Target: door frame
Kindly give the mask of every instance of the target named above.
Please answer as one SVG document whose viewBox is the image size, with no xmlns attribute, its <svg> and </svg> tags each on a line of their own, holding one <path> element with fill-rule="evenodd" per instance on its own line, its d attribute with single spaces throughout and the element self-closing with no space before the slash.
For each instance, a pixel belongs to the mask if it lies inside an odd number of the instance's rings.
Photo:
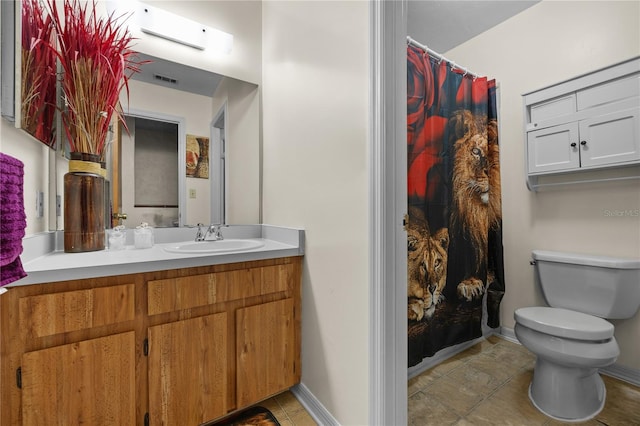
<svg viewBox="0 0 640 426">
<path fill-rule="evenodd" d="M 370 364 L 369 425 L 407 424 L 407 373 L 407 326 L 406 303 L 407 261 L 406 232 L 402 226 L 407 209 L 406 83 L 407 0 L 395 1 L 372 1 L 370 3 L 370 40 L 371 64 L 370 109 L 371 143 L 370 166 L 370 351 Z"/>
<path fill-rule="evenodd" d="M 225 154 L 226 156 L 227 132 L 228 103 L 226 100 L 210 123 L 211 139 L 210 156 L 209 160 L 210 166 L 211 183 L 210 198 L 210 222 L 213 224 L 226 224 L 227 210 L 227 193 L 226 189 L 227 175 Z M 222 116 L 226 125 L 221 129 L 216 126 L 216 124 Z"/>
</svg>

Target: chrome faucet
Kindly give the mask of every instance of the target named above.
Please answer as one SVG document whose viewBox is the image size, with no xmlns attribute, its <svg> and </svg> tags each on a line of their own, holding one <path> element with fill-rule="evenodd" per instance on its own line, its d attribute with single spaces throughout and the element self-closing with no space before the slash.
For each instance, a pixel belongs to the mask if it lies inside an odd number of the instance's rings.
<svg viewBox="0 0 640 426">
<path fill-rule="evenodd" d="M 212 224 L 208 226 L 205 231 L 203 224 L 200 223 L 197 225 L 198 229 L 196 235 L 195 241 L 199 242 L 200 241 L 212 241 L 223 240 L 224 238 L 221 232 L 221 228 L 225 227 L 228 225 L 218 224 Z"/>
</svg>

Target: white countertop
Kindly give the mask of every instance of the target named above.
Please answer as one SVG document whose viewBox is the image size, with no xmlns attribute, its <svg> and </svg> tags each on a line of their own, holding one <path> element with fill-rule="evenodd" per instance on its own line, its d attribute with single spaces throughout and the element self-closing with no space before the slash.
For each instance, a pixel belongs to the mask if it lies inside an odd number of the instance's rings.
<svg viewBox="0 0 640 426">
<path fill-rule="evenodd" d="M 253 249 L 226 253 L 177 253 L 165 251 L 165 247 L 175 246 L 177 242 L 194 242 L 190 235 L 196 232 L 192 229 L 171 230 L 165 231 L 159 229 L 155 230 L 157 244 L 147 249 L 135 249 L 132 243 L 121 250 L 108 250 L 79 253 L 66 253 L 61 250 L 38 252 L 49 243 L 31 242 L 24 247 L 32 253 L 23 253 L 23 267 L 28 276 L 9 285 L 7 287 L 80 279 L 194 267 L 259 260 L 304 255 L 304 230 L 263 225 L 244 225 L 224 228 L 223 235 L 227 238 L 255 239 L 265 244 L 261 247 Z"/>
</svg>

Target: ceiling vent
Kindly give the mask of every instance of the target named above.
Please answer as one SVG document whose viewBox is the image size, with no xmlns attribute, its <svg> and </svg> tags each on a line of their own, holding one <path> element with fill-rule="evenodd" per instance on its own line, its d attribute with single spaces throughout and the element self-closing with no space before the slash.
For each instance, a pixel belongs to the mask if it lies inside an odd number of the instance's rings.
<svg viewBox="0 0 640 426">
<path fill-rule="evenodd" d="M 178 80 L 174 78 L 158 74 L 154 74 L 154 79 L 165 83 L 177 85 L 178 84 Z"/>
</svg>

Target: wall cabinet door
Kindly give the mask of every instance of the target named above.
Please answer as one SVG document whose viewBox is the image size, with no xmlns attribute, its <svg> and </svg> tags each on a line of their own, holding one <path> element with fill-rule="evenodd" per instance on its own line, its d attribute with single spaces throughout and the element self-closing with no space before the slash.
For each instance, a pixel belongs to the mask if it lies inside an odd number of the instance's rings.
<svg viewBox="0 0 640 426">
<path fill-rule="evenodd" d="M 220 313 L 156 326 L 148 328 L 149 355 L 148 364 L 149 392 L 149 416 L 151 425 L 197 425 L 227 413 L 227 313 Z"/>
<path fill-rule="evenodd" d="M 582 168 L 634 161 L 640 160 L 640 108 L 632 108 L 580 121 L 579 127 L 581 146 L 580 160 Z"/>
<path fill-rule="evenodd" d="M 21 371 L 22 375 L 22 411 L 23 425 L 136 425 L 135 360 L 135 332 L 123 333 L 79 342 L 26 353 L 22 355 Z"/>
<path fill-rule="evenodd" d="M 236 310 L 237 393 L 237 407 L 243 407 L 282 391 L 294 385 L 297 381 L 297 369 L 299 353 L 296 349 L 294 314 L 294 298 L 280 300 Z"/>
<path fill-rule="evenodd" d="M 562 171 L 575 169 L 580 167 L 580 155 L 578 145 L 579 140 L 577 123 L 569 123 L 529 132 L 527 134 L 528 166 L 529 173 L 538 173 L 556 171 Z"/>
</svg>

